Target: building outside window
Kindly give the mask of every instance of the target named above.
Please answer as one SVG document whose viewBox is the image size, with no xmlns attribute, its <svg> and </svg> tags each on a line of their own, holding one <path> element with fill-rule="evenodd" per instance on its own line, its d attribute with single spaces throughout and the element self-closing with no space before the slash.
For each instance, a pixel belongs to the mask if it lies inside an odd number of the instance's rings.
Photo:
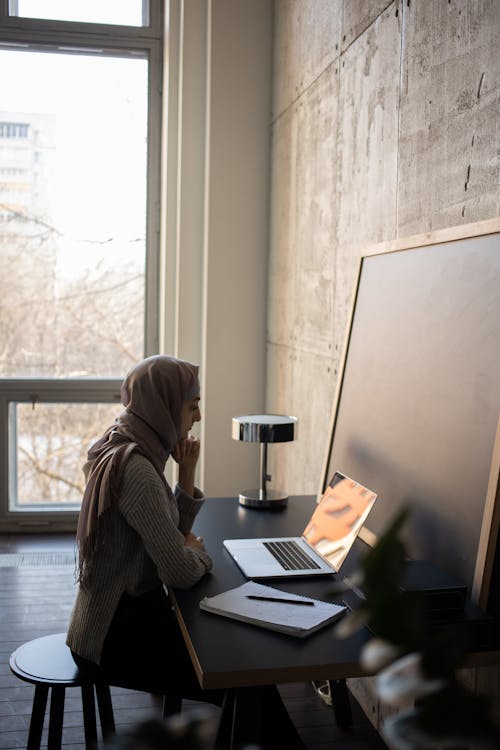
<svg viewBox="0 0 500 750">
<path fill-rule="evenodd" d="M 88 447 L 119 412 L 119 386 L 125 371 L 158 346 L 158 265 L 162 49 L 163 31 L 162 2 L 139 0 L 60 2 L 19 0 L 11 2 L 0 3 L 0 234 L 0 529 L 49 523 L 55 528 L 74 524 L 83 492 L 82 468 Z"/>
</svg>

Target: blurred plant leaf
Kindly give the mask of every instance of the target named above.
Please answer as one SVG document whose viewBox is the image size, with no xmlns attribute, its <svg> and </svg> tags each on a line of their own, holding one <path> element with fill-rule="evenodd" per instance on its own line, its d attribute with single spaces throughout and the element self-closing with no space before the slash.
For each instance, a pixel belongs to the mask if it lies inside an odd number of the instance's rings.
<svg viewBox="0 0 500 750">
<path fill-rule="evenodd" d="M 451 624 L 443 628 L 428 636 L 422 649 L 422 669 L 429 677 L 441 676 L 451 680 L 458 665 L 462 663 L 467 650 L 467 640 L 463 630 L 452 626 Z"/>
<path fill-rule="evenodd" d="M 369 619 L 369 612 L 363 607 L 358 607 L 360 608 L 347 613 L 338 623 L 335 630 L 335 636 L 338 638 L 345 638 L 349 637 L 366 625 L 368 625 Z"/>
<path fill-rule="evenodd" d="M 366 556 L 362 564 L 364 593 L 370 601 L 377 600 L 386 596 L 391 597 L 399 591 L 404 569 L 405 557 L 405 548 L 399 537 L 399 533 L 407 518 L 409 511 L 405 508 L 394 520 L 386 531 L 379 539 L 377 543 Z"/>
<path fill-rule="evenodd" d="M 376 601 L 369 601 L 369 619 L 368 623 L 371 630 L 379 637 L 389 641 L 404 651 L 411 651 L 418 650 L 423 646 L 424 636 L 424 628 L 423 613 L 420 597 L 412 595 L 407 596 L 400 591 L 390 596 L 385 595 Z"/>
</svg>

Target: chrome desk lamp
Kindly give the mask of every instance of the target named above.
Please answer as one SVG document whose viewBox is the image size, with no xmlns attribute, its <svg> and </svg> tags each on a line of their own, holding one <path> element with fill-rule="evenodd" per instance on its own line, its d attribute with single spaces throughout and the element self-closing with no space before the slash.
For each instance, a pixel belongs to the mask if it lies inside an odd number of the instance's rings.
<svg viewBox="0 0 500 750">
<path fill-rule="evenodd" d="M 267 482 L 272 478 L 267 472 L 267 443 L 289 442 L 294 440 L 297 417 L 269 414 L 254 414 L 234 417 L 232 421 L 232 438 L 239 441 L 260 443 L 260 489 L 245 490 L 239 494 L 239 503 L 244 506 L 256 508 L 275 508 L 287 505 L 288 496 L 282 492 L 274 490 L 267 489 Z"/>
</svg>

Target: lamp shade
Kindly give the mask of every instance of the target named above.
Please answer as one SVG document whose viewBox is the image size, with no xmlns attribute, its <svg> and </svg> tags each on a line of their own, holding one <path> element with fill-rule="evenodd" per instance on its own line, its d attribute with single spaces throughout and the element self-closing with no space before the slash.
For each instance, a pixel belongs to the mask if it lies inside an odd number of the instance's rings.
<svg viewBox="0 0 500 750">
<path fill-rule="evenodd" d="M 239 441 L 259 443 L 272 443 L 289 442 L 294 440 L 297 422 L 297 418 L 292 416 L 268 414 L 251 414 L 249 415 L 237 416 L 232 418 L 232 438 Z"/>
</svg>

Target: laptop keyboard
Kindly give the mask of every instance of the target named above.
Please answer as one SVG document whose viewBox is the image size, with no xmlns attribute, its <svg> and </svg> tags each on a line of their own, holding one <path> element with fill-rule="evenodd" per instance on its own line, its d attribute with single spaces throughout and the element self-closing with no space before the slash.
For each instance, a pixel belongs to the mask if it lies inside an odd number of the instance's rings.
<svg viewBox="0 0 500 750">
<path fill-rule="evenodd" d="M 311 557 L 307 555 L 296 541 L 289 540 L 287 541 L 281 541 L 263 542 L 265 547 L 275 558 L 282 566 L 286 570 L 296 570 L 319 569 L 320 567 Z"/>
</svg>

